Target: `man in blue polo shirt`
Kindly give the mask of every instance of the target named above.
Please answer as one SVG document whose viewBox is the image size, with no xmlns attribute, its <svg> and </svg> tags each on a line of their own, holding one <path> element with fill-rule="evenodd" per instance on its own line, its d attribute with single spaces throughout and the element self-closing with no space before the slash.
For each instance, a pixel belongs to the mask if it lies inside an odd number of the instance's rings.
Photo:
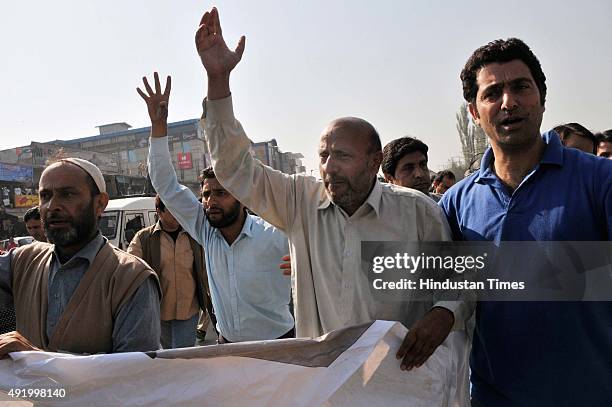
<svg viewBox="0 0 612 407">
<path fill-rule="evenodd" d="M 491 143 L 482 160 L 480 169 L 448 191 L 440 202 L 456 239 L 482 241 L 609 241 L 612 234 L 612 162 L 562 146 L 556 133 L 550 132 L 540 135 L 546 92 L 545 76 L 538 60 L 526 44 L 517 39 L 494 41 L 476 50 L 467 62 L 461 74 L 464 95 L 473 119 L 486 133 Z M 612 302 L 481 302 L 477 305 L 476 324 L 471 360 L 472 406 L 507 406 L 612 405 Z"/>
</svg>

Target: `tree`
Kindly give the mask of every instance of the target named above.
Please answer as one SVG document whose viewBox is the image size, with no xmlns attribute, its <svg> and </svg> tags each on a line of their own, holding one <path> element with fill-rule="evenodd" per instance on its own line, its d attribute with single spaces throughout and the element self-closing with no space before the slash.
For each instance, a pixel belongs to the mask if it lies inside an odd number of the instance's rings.
<svg viewBox="0 0 612 407">
<path fill-rule="evenodd" d="M 488 140 L 483 130 L 474 123 L 469 114 L 468 110 L 468 106 L 466 102 L 463 102 L 455 117 L 457 121 L 456 126 L 461 141 L 462 149 L 463 163 L 466 169 L 473 168 L 475 164 L 477 166 L 480 159 L 488 146 Z"/>
</svg>

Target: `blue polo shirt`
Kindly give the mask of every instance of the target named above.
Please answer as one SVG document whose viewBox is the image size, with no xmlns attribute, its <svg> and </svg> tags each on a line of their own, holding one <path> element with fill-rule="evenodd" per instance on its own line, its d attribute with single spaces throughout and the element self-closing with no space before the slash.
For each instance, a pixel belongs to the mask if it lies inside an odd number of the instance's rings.
<svg viewBox="0 0 612 407">
<path fill-rule="evenodd" d="M 476 309 L 476 327 L 471 362 L 472 400 L 486 406 L 612 406 L 612 302 L 479 302 Z M 484 153 L 480 170 L 460 182 L 446 193 L 440 201 L 456 240 L 475 241 L 609 241 L 612 235 L 612 160 L 602 159 L 575 149 L 564 148 L 553 131 L 543 134 L 546 148 L 540 161 L 512 194 L 492 171 L 493 152 L 490 148 Z"/>
</svg>

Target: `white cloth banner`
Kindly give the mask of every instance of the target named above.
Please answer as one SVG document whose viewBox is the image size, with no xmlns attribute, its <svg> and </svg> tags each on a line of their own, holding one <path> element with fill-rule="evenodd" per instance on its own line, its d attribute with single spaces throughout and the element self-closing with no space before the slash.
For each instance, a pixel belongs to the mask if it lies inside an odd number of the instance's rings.
<svg viewBox="0 0 612 407">
<path fill-rule="evenodd" d="M 26 398 L 37 405 L 62 406 L 224 406 L 416 406 L 469 406 L 467 380 L 467 341 L 463 332 L 453 332 L 422 367 L 408 372 L 401 371 L 395 355 L 407 331 L 399 322 L 377 321 L 357 332 L 348 328 L 313 339 L 291 339 L 231 344 L 161 351 L 153 358 L 144 353 L 127 353 L 81 356 L 44 352 L 12 352 L 10 359 L 0 360 L 0 405 L 5 400 L 19 400 L 8 395 L 11 390 L 46 389 L 65 389 L 66 397 Z"/>
</svg>

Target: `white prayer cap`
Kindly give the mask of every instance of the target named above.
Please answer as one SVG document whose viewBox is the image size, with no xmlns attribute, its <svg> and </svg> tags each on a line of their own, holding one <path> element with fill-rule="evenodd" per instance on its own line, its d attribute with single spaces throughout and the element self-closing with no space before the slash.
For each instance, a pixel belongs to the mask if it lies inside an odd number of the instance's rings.
<svg viewBox="0 0 612 407">
<path fill-rule="evenodd" d="M 98 167 L 90 162 L 83 159 L 77 158 L 64 158 L 59 161 L 64 162 L 68 162 L 77 166 L 81 168 L 91 176 L 95 183 L 101 193 L 106 193 L 106 184 L 103 175 Z"/>
</svg>

